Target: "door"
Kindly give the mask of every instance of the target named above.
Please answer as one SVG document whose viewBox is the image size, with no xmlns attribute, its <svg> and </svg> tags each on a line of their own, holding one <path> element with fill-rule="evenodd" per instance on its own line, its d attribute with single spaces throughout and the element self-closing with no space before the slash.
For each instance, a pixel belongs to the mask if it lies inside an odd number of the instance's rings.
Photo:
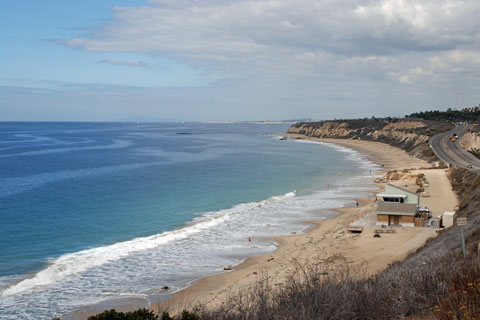
<svg viewBox="0 0 480 320">
<path fill-rule="evenodd" d="M 394 223 L 395 225 L 399 225 L 400 223 L 400 217 L 398 216 L 394 216 Z"/>
</svg>

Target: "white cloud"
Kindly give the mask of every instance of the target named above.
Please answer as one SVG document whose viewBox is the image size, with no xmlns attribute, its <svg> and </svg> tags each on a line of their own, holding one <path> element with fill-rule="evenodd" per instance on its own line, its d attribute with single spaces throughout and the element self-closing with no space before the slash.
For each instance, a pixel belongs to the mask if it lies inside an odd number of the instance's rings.
<svg viewBox="0 0 480 320">
<path fill-rule="evenodd" d="M 88 37 L 64 40 L 68 46 L 93 51 L 124 52 L 144 53 L 150 55 L 164 55 L 191 66 L 219 70 L 239 75 L 263 74 L 326 75 L 326 71 L 348 73 L 347 66 L 355 75 L 365 71 L 365 65 L 385 74 L 418 67 L 425 69 L 429 59 L 441 52 L 461 49 L 476 52 L 480 47 L 480 1 L 430 0 L 385 0 L 381 1 L 361 0 L 267 0 L 263 1 L 245 0 L 222 1 L 218 0 L 186 1 L 150 0 L 151 6 L 131 7 L 114 7 L 114 21 L 104 25 Z M 419 53 L 419 65 L 410 65 L 411 61 L 404 58 L 405 53 Z"/>
<path fill-rule="evenodd" d="M 122 66 L 139 67 L 146 68 L 150 68 L 151 66 L 147 63 L 143 61 L 120 60 L 108 59 L 103 59 L 98 61 L 99 63 L 106 64 L 117 65 Z"/>
</svg>

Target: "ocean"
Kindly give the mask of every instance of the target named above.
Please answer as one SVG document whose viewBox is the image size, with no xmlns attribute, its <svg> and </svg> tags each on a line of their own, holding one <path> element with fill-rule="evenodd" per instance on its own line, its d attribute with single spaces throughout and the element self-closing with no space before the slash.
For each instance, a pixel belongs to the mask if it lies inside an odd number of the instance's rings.
<svg viewBox="0 0 480 320">
<path fill-rule="evenodd" d="M 308 226 L 304 221 L 326 219 L 336 214 L 330 209 L 354 205 L 353 197 L 363 197 L 370 188 L 376 166 L 364 154 L 336 145 L 295 140 L 282 140 L 275 133 L 286 132 L 288 125 L 248 124 L 169 123 L 4 123 L 0 127 L 0 319 L 48 319 L 57 315 L 67 320 L 71 311 L 84 308 L 105 308 L 134 301 L 141 306 L 163 299 L 170 293 L 188 286 L 202 277 L 222 272 L 224 267 L 238 264 L 250 256 L 272 252 L 277 247 L 272 237 L 307 231 Z"/>
</svg>

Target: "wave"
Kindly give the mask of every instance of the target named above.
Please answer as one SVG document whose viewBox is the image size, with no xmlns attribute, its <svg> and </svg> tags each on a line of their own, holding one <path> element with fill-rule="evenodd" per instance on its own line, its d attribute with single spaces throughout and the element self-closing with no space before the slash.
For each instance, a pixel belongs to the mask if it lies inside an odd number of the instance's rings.
<svg viewBox="0 0 480 320">
<path fill-rule="evenodd" d="M 59 148 L 55 148 L 39 150 L 22 152 L 16 153 L 12 153 L 0 155 L 0 158 L 14 157 L 21 156 L 32 156 L 49 154 L 70 152 L 73 151 L 96 150 L 111 149 L 118 149 L 125 148 L 132 145 L 132 143 L 128 141 L 122 140 L 114 140 L 113 143 L 106 145 L 93 146 L 85 147 L 79 147 Z"/>
<path fill-rule="evenodd" d="M 147 163 L 137 163 L 125 165 L 108 166 L 88 169 L 72 170 L 58 171 L 47 173 L 21 177 L 5 178 L 0 181 L 0 198 L 6 197 L 22 193 L 32 189 L 37 188 L 45 184 L 51 183 L 56 181 L 68 179 L 115 172 L 125 170 L 134 169 L 142 167 L 152 166 L 161 164 L 164 162 L 149 162 Z"/>
<path fill-rule="evenodd" d="M 74 141 L 68 142 L 64 141 L 60 142 L 54 142 L 46 144 L 22 145 L 18 145 L 19 144 L 17 143 L 22 143 L 22 142 L 17 142 L 16 141 L 17 145 L 14 146 L 4 147 L 0 147 L 0 151 L 15 149 L 30 148 L 48 147 L 52 147 L 70 145 L 87 144 L 91 143 L 95 143 L 97 141 L 90 139 L 87 138 L 81 141 Z M 27 142 L 23 142 L 24 143 L 29 143 Z"/>
<path fill-rule="evenodd" d="M 199 217 L 194 219 L 192 224 L 181 229 L 170 231 L 147 237 L 136 238 L 131 240 L 110 245 L 63 255 L 51 262 L 49 266 L 35 274 L 32 278 L 25 279 L 0 291 L 2 297 L 14 295 L 37 287 L 51 284 L 60 281 L 68 276 L 81 273 L 89 269 L 100 266 L 107 263 L 124 258 L 134 253 L 147 250 L 152 249 L 164 244 L 186 238 L 192 235 L 213 227 L 227 221 L 234 215 L 241 214 L 252 210 L 286 198 L 295 197 L 295 192 L 290 192 L 282 196 L 275 196 L 259 202 L 252 202 L 237 205 L 229 209 L 212 212 L 206 212 Z"/>
</svg>

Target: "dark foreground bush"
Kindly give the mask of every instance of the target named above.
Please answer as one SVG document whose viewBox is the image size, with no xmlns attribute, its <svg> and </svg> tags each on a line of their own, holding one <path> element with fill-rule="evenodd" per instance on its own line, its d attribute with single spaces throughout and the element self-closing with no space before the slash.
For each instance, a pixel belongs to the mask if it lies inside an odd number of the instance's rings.
<svg viewBox="0 0 480 320">
<path fill-rule="evenodd" d="M 435 316 L 439 319 L 480 319 L 480 265 L 474 261 L 468 260 L 462 265 L 461 272 L 453 276 L 450 286 L 447 292 L 439 301 L 438 305 L 435 306 L 434 311 Z"/>
<path fill-rule="evenodd" d="M 88 320 L 157 320 L 158 316 L 153 312 L 149 310 L 145 309 L 141 309 L 131 312 L 118 312 L 113 309 L 106 311 L 99 314 L 92 316 L 88 317 Z"/>
<path fill-rule="evenodd" d="M 99 314 L 89 317 L 88 320 L 157 320 L 160 318 L 154 312 L 146 309 L 141 309 L 131 312 L 118 312 L 113 309 L 106 311 Z M 179 317 L 171 317 L 168 312 L 163 312 L 163 313 L 160 319 L 163 320 L 200 320 L 199 316 L 193 313 L 184 310 Z"/>
</svg>

